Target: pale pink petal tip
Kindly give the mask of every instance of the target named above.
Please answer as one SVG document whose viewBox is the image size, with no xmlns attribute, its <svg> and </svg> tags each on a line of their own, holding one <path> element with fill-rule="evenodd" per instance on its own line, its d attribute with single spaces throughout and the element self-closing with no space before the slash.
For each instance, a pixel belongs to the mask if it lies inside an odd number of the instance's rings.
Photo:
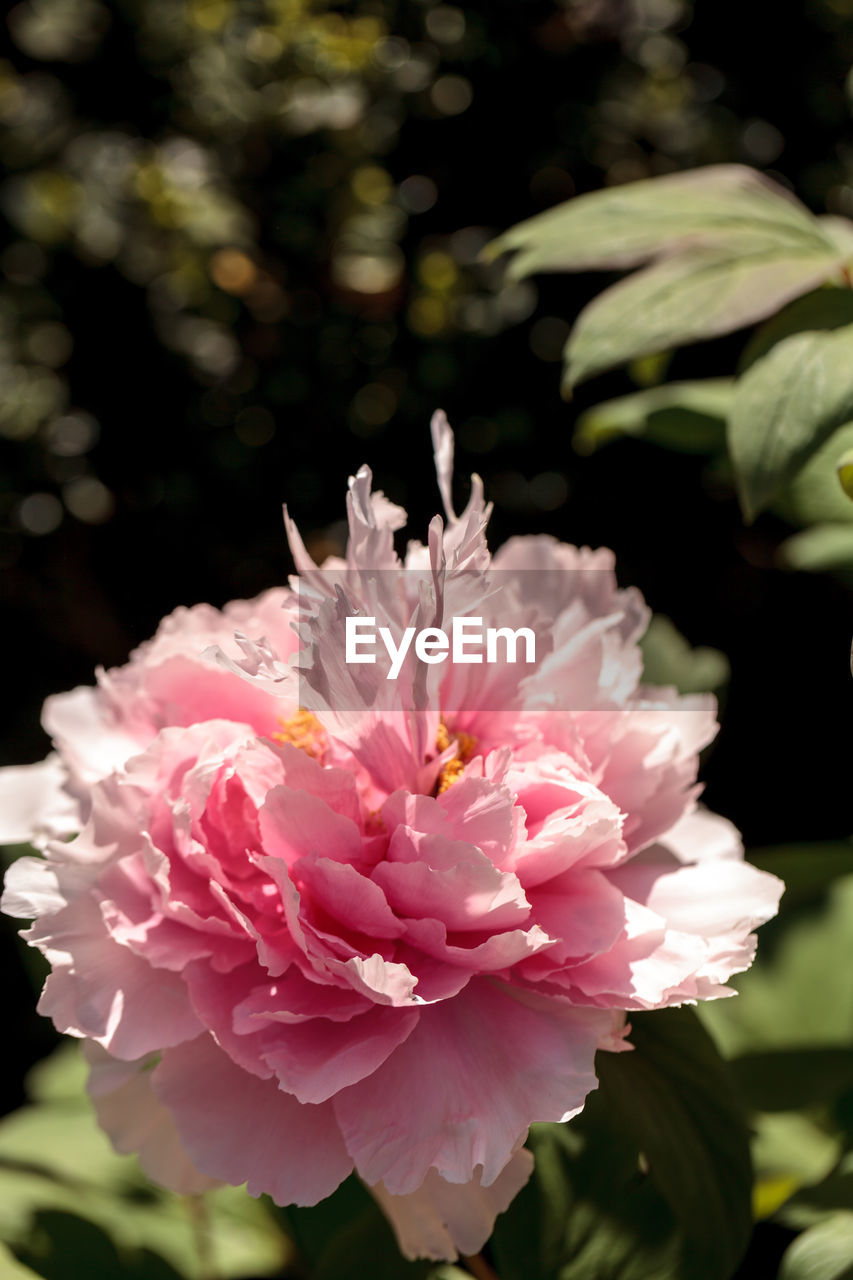
<svg viewBox="0 0 853 1280">
<path fill-rule="evenodd" d="M 156 1096 L 151 1086 L 152 1073 L 150 1061 L 125 1062 L 114 1058 L 96 1044 L 90 1041 L 83 1043 L 83 1052 L 91 1067 L 87 1087 L 100 1125 L 119 1154 L 137 1154 L 142 1169 L 152 1181 L 179 1194 L 199 1194 L 221 1183 L 201 1173 L 194 1167 L 182 1145 L 172 1115 Z"/>
<path fill-rule="evenodd" d="M 64 789 L 68 774 L 59 754 L 51 753 L 43 762 L 25 766 L 11 766 L 0 769 L 0 844 L 34 843 L 40 846 L 47 837 L 68 835 L 79 826 L 79 806 Z"/>
<path fill-rule="evenodd" d="M 430 1171 L 419 1189 L 407 1195 L 391 1195 L 381 1183 L 369 1188 L 393 1227 L 401 1251 L 406 1258 L 454 1261 L 460 1254 L 464 1256 L 476 1254 L 491 1236 L 496 1217 L 506 1209 L 530 1177 L 534 1166 L 533 1154 L 522 1148 L 515 1153 L 494 1182 L 488 1188 L 481 1185 L 479 1168 L 472 1180 L 463 1184 L 451 1183 L 442 1178 L 434 1168 Z"/>
</svg>

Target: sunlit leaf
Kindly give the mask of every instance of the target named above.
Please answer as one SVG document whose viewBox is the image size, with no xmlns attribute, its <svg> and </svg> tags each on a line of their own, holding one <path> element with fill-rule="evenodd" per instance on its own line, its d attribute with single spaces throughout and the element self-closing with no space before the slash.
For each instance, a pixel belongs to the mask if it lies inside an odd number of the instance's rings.
<svg viewBox="0 0 853 1280">
<path fill-rule="evenodd" d="M 746 345 L 740 363 L 740 372 L 744 371 L 764 356 L 779 342 L 795 334 L 807 331 L 829 331 L 853 324 L 853 290 L 846 287 L 831 286 L 819 288 L 793 301 L 759 328 Z M 849 223 L 852 232 L 853 223 Z"/>
<path fill-rule="evenodd" d="M 663 615 L 655 614 L 641 642 L 644 683 L 659 686 L 673 685 L 683 694 L 697 693 L 717 690 L 728 681 L 730 671 L 728 660 L 722 652 L 709 647 L 692 648 L 670 620 Z"/>
<path fill-rule="evenodd" d="M 794 524 L 807 525 L 819 523 L 853 524 L 853 505 L 838 484 L 837 459 L 847 450 L 853 447 L 853 422 L 848 422 L 830 434 L 827 440 L 812 454 L 789 484 L 772 504 L 774 510 Z"/>
<path fill-rule="evenodd" d="M 752 169 L 737 165 L 716 165 L 618 186 L 581 196 L 512 227 L 488 247 L 490 258 L 510 250 L 514 255 L 507 270 L 515 279 L 541 271 L 580 270 L 630 267 L 663 253 L 671 253 L 687 243 L 755 245 L 759 241 L 767 247 L 781 247 L 808 252 L 827 250 L 831 239 L 812 215 L 783 188 Z"/>
<path fill-rule="evenodd" d="M 834 331 L 808 331 L 780 341 L 763 358 L 751 366 L 737 384 L 729 422 L 729 444 L 745 514 L 752 519 L 786 485 L 833 432 L 853 418 L 853 324 Z"/>
<path fill-rule="evenodd" d="M 837 256 L 828 247 L 798 250 L 759 242 L 751 247 L 693 247 L 664 258 L 605 290 L 580 313 L 566 346 L 564 388 L 570 389 L 591 376 L 645 354 L 728 333 L 763 319 L 797 296 L 814 288 L 837 270 Z"/>
<path fill-rule="evenodd" d="M 830 1173 L 837 1163 L 842 1147 L 837 1136 L 827 1132 L 810 1116 L 793 1111 L 768 1114 L 758 1113 L 752 1117 L 753 1138 L 752 1151 L 756 1177 L 755 1206 L 758 1216 L 766 1216 L 775 1211 L 801 1187 L 818 1183 Z"/>
<path fill-rule="evenodd" d="M 838 1213 L 806 1231 L 793 1242 L 784 1255 L 779 1272 L 779 1280 L 853 1280 L 853 1211 Z"/>
<path fill-rule="evenodd" d="M 755 1115 L 752 1122 L 757 1134 L 753 1149 L 757 1169 L 763 1173 L 792 1174 L 802 1183 L 816 1183 L 823 1179 L 835 1166 L 841 1153 L 839 1140 L 807 1117 L 795 1111 Z"/>
<path fill-rule="evenodd" d="M 785 1204 L 783 1212 L 780 1216 L 785 1223 L 799 1229 L 807 1228 L 835 1214 L 838 1209 L 848 1210 L 853 1203 L 853 1152 L 848 1152 L 843 1155 L 838 1164 L 823 1180 L 813 1185 L 803 1187 Z"/>
<path fill-rule="evenodd" d="M 823 231 L 835 244 L 839 251 L 848 262 L 853 262 L 853 221 L 846 217 L 834 215 L 823 215 L 817 219 Z M 853 281 L 848 274 L 847 283 L 849 287 Z"/>
<path fill-rule="evenodd" d="M 643 438 L 660 445 L 691 453 L 708 453 L 725 447 L 725 425 L 734 388 L 734 379 L 722 378 L 701 381 L 664 384 L 598 404 L 581 415 L 576 424 L 573 444 L 578 453 L 589 453 L 612 440 L 625 435 Z"/>
<path fill-rule="evenodd" d="M 2 1242 L 0 1242 L 0 1276 L 5 1280 L 39 1280 L 38 1274 L 18 1261 Z"/>
<path fill-rule="evenodd" d="M 794 570 L 817 571 L 840 569 L 853 569 L 853 524 L 820 523 L 812 526 L 786 539 L 779 549 L 779 560 L 783 566 Z"/>
</svg>

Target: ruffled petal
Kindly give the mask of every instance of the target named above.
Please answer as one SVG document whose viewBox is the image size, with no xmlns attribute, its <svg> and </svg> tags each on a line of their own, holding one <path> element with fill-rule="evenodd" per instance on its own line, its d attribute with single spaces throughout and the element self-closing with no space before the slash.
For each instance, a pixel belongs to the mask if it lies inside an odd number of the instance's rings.
<svg viewBox="0 0 853 1280">
<path fill-rule="evenodd" d="M 277 1204 L 314 1205 L 332 1193 L 354 1167 L 345 1147 L 331 1104 L 305 1105 L 280 1090 L 274 1080 L 262 1081 L 246 1074 L 219 1049 L 208 1034 L 165 1052 L 151 1079 L 155 1093 L 172 1114 L 182 1144 L 196 1168 L 208 1176 L 237 1186 L 245 1182 L 251 1196 L 269 1194 Z"/>
<path fill-rule="evenodd" d="M 51 753 L 44 761 L 31 765 L 0 768 L 0 844 L 34 843 L 40 848 L 49 837 L 61 838 L 78 830 L 82 824 L 79 802 L 67 790 L 68 774 L 65 765 L 57 754 Z"/>
<path fill-rule="evenodd" d="M 116 1151 L 122 1154 L 137 1154 L 142 1169 L 152 1181 L 182 1195 L 198 1195 L 221 1183 L 197 1171 L 183 1148 L 171 1114 L 156 1096 L 152 1087 L 152 1064 L 148 1058 L 131 1063 L 115 1059 L 93 1041 L 83 1041 L 83 1052 L 90 1065 L 87 1089 L 92 1100 L 100 1127 L 107 1133 Z"/>
<path fill-rule="evenodd" d="M 482 1166 L 482 1183 L 487 1186 L 497 1179 L 534 1121 L 562 1120 L 582 1107 L 585 1097 L 597 1085 L 592 1063 L 599 1036 L 609 1029 L 609 1016 L 529 997 L 485 979 L 475 979 L 451 1001 L 426 1008 L 414 1033 L 368 1078 L 338 1094 L 333 1103 L 343 1136 L 361 1177 L 371 1185 L 381 1181 L 392 1195 L 416 1191 L 432 1167 L 450 1183 L 467 1183 L 477 1165 Z"/>
<path fill-rule="evenodd" d="M 480 1171 L 466 1184 L 449 1183 L 432 1168 L 418 1190 L 405 1195 L 391 1195 L 381 1182 L 369 1188 L 393 1226 L 402 1254 L 409 1259 L 422 1258 L 453 1261 L 460 1255 L 473 1255 L 481 1249 L 491 1235 L 497 1215 L 505 1210 L 529 1179 L 534 1163 L 532 1154 L 523 1148 L 515 1153 L 493 1183 L 487 1187 L 481 1186 Z"/>
</svg>

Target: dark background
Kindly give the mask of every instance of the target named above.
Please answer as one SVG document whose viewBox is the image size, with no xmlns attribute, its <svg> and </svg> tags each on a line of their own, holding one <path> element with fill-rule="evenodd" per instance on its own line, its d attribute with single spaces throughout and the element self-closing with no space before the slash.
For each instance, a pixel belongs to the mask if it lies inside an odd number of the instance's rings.
<svg viewBox="0 0 853 1280">
<path fill-rule="evenodd" d="M 613 373 L 581 388 L 573 405 L 559 399 L 560 349 L 577 310 L 603 286 L 604 276 L 552 277 L 510 288 L 476 253 L 495 233 L 563 199 L 604 185 L 722 160 L 752 164 L 792 187 L 815 212 L 853 212 L 853 141 L 846 78 L 853 62 L 853 3 L 825 0 L 765 12 L 725 0 L 428 3 L 415 0 L 314 6 L 279 28 L 264 3 L 45 3 L 12 10 L 0 78 L 3 237 L 0 294 L 0 550 L 3 698 L 0 763 L 37 761 L 48 747 L 37 721 L 46 694 L 92 681 L 94 666 L 119 664 L 175 605 L 250 596 L 282 580 L 289 566 L 279 511 L 285 499 L 316 555 L 340 549 L 346 477 L 367 460 L 388 496 L 409 508 L 411 537 L 423 537 L 438 504 L 429 444 L 429 414 L 443 406 L 457 431 L 457 493 L 462 502 L 471 470 L 480 471 L 495 505 L 490 541 L 533 531 L 616 551 L 621 583 L 632 583 L 694 643 L 720 647 L 732 662 L 722 731 L 705 764 L 706 801 L 736 821 L 751 846 L 837 837 L 849 833 L 849 769 L 842 745 L 853 707 L 848 666 L 852 601 L 845 581 L 777 570 L 776 547 L 791 530 L 771 515 L 746 529 L 726 475 L 703 459 L 628 440 L 583 458 L 571 451 L 571 428 L 580 409 L 634 388 L 643 370 Z M 22 1071 L 53 1044 L 51 1027 L 37 1016 L 9 921 L 4 921 L 4 971 L 16 1034 L 6 1060 L 5 1108 L 20 1102 Z M 676 354 L 668 375 L 689 377 L 731 373 L 743 343 L 738 335 Z"/>
</svg>

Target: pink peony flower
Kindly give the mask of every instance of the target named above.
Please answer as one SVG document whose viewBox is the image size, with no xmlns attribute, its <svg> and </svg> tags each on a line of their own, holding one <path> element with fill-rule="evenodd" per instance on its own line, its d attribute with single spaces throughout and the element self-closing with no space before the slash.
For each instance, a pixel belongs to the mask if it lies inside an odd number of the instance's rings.
<svg viewBox="0 0 853 1280">
<path fill-rule="evenodd" d="M 513 539 L 490 558 L 484 537 L 488 514 L 477 477 L 466 511 L 457 518 L 451 502 L 452 435 L 440 413 L 433 421 L 438 476 L 448 520 L 433 520 L 427 548 L 412 542 L 402 563 L 392 542 L 406 515 L 371 488 L 366 467 L 350 482 L 348 555 L 317 568 L 287 521 L 300 581 L 247 602 L 176 610 L 118 671 L 99 671 L 97 685 L 47 699 L 43 720 L 57 751 L 42 765 L 7 770 L 0 780 L 5 839 L 31 839 L 45 856 L 20 858 L 7 873 L 3 910 L 35 921 L 26 936 L 53 966 L 38 1007 L 64 1032 L 85 1040 L 97 1115 L 119 1150 L 137 1152 L 151 1177 L 184 1191 L 222 1180 L 285 1203 L 314 1204 L 356 1170 L 394 1222 L 405 1254 L 442 1258 L 476 1251 L 531 1171 L 523 1145 L 530 1123 L 571 1118 L 595 1087 L 595 1050 L 629 1048 L 625 1013 L 729 995 L 726 980 L 752 963 L 755 928 L 775 913 L 781 885 L 744 862 L 736 829 L 697 806 L 697 756 L 716 731 L 714 699 L 642 687 L 638 642 L 649 616 L 637 592 L 617 589 L 610 552 L 571 548 L 546 537 Z M 436 626 L 462 613 L 492 625 L 530 625 L 538 640 L 534 664 L 422 664 L 410 655 L 393 681 L 386 662 L 354 666 L 343 661 L 345 618 L 358 615 L 395 628 Z"/>
</svg>

